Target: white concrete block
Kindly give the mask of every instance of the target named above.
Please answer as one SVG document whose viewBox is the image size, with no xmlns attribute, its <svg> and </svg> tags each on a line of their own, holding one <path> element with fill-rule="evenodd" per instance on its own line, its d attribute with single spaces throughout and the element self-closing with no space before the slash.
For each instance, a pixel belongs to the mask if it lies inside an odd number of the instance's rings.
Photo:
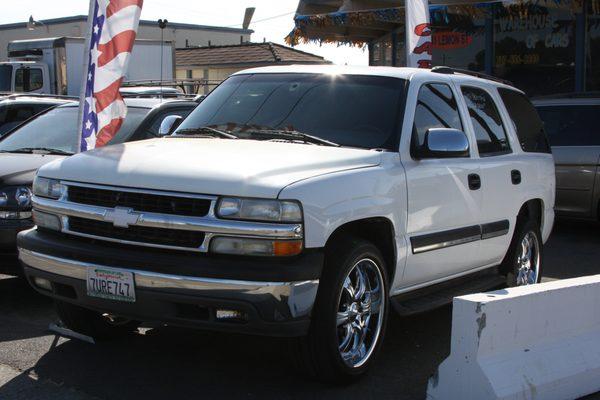
<svg viewBox="0 0 600 400">
<path fill-rule="evenodd" d="M 432 400 L 451 399 L 466 400 L 471 399 L 573 399 L 600 391 L 600 275 L 591 276 L 458 297 L 454 298 L 451 347 L 451 354 L 439 367 L 437 373 L 429 380 L 427 398 Z"/>
</svg>

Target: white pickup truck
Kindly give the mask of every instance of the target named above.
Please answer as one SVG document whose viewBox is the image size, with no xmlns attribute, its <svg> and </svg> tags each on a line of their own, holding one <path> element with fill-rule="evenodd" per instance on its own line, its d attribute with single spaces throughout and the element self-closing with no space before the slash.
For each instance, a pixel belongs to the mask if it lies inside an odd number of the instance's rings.
<svg viewBox="0 0 600 400">
<path fill-rule="evenodd" d="M 40 169 L 34 184 L 33 213 L 38 228 L 20 233 L 18 243 L 25 274 L 34 289 L 55 299 L 60 318 L 68 328 L 99 338 L 131 333 L 142 323 L 157 322 L 217 330 L 296 337 L 299 358 L 315 376 L 325 380 L 350 380 L 366 372 L 380 348 L 390 307 L 404 315 L 426 310 L 449 302 L 453 295 L 487 289 L 495 285 L 526 285 L 541 281 L 543 245 L 552 230 L 555 186 L 554 163 L 538 115 L 524 94 L 508 84 L 439 67 L 431 70 L 321 66 L 288 66 L 253 69 L 236 73 L 214 90 L 179 126 L 174 134 L 158 139 L 105 147 L 47 164 Z M 168 133 L 175 118 L 164 121 L 162 133 Z"/>
</svg>

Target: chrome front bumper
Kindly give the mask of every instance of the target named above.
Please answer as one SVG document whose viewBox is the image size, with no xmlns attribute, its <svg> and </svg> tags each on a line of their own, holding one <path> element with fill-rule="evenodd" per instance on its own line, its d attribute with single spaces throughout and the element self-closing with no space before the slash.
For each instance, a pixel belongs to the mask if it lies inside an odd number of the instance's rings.
<svg viewBox="0 0 600 400">
<path fill-rule="evenodd" d="M 253 304 L 265 313 L 279 316 L 279 321 L 309 317 L 317 294 L 319 280 L 312 280 L 289 282 L 268 282 L 233 280 L 192 277 L 157 273 L 127 268 L 121 268 L 89 263 L 46 255 L 19 247 L 19 257 L 23 264 L 32 269 L 27 275 L 35 275 L 35 270 L 50 274 L 85 282 L 87 269 L 94 267 L 103 267 L 133 272 L 137 290 L 149 290 L 167 293 L 184 293 L 188 296 L 195 296 L 206 298 L 239 301 Z"/>
</svg>

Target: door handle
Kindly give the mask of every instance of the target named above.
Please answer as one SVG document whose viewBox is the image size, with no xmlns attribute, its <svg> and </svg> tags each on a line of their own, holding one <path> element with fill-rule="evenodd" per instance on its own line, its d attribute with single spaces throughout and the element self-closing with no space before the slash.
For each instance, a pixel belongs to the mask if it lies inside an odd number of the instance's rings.
<svg viewBox="0 0 600 400">
<path fill-rule="evenodd" d="M 511 180 L 514 185 L 517 185 L 521 183 L 521 172 L 518 170 L 512 170 L 511 173 Z"/>
<path fill-rule="evenodd" d="M 479 175 L 477 174 L 469 174 L 468 177 L 469 190 L 476 190 L 480 189 L 481 185 L 481 179 Z"/>
</svg>

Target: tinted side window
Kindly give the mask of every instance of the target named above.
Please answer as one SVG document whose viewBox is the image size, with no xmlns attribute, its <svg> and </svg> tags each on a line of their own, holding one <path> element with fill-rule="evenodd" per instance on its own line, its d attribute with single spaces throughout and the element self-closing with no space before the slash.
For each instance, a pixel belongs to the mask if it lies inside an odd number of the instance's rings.
<svg viewBox="0 0 600 400">
<path fill-rule="evenodd" d="M 544 127 L 551 145 L 554 146 L 583 146 L 600 145 L 600 129 L 597 124 L 600 106 L 588 105 L 575 105 L 573 106 L 539 106 L 538 111 L 544 123 Z"/>
<path fill-rule="evenodd" d="M 37 113 L 32 105 L 21 104 L 23 105 L 14 105 L 2 107 L 2 111 L 0 111 L 0 136 L 6 133 L 11 130 L 22 122 L 30 118 Z"/>
<path fill-rule="evenodd" d="M 432 128 L 450 128 L 462 130 L 463 129 L 456 100 L 449 86 L 445 84 L 426 84 L 421 87 L 419 91 L 415 113 L 413 129 L 413 136 L 411 142 L 411 150 L 413 157 L 418 150 L 423 144 L 426 132 Z"/>
<path fill-rule="evenodd" d="M 510 148 L 498 109 L 491 96 L 484 90 L 472 87 L 463 87 L 461 90 L 465 99 L 477 141 L 477 146 L 480 155 L 484 155 L 501 154 L 510 151 Z"/>
<path fill-rule="evenodd" d="M 528 152 L 550 153 L 550 148 L 544 130 L 544 125 L 534 107 L 526 96 L 516 91 L 508 89 L 499 89 L 500 95 L 506 107 L 514 125 L 522 150 Z"/>
</svg>

